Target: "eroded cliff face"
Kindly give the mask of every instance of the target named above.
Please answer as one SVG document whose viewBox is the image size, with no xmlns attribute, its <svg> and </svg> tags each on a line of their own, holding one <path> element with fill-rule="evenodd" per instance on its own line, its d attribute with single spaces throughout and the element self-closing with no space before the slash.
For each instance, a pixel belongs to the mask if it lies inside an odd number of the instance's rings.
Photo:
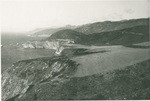
<svg viewBox="0 0 150 101">
<path fill-rule="evenodd" d="M 51 58 L 44 58 L 28 60 L 20 61 L 16 63 L 13 64 L 11 68 L 10 68 L 2 74 L 2 100 L 6 100 L 15 98 L 16 96 L 18 99 L 25 95 L 26 92 L 32 87 L 41 85 L 45 83 L 49 83 L 57 82 L 57 83 L 61 82 L 65 82 L 65 81 L 70 79 L 76 70 L 78 65 L 78 64 L 71 60 L 65 57 L 55 57 Z"/>
<path fill-rule="evenodd" d="M 52 49 L 57 49 L 58 46 L 59 48 L 59 42 L 55 41 L 51 42 L 47 41 L 43 42 L 45 41 L 41 42 L 43 41 L 35 41 L 31 42 L 29 41 L 23 44 L 22 45 L 23 48 L 39 48 Z"/>
<path fill-rule="evenodd" d="M 21 47 L 26 48 L 41 48 L 48 49 L 52 49 L 56 50 L 56 54 L 60 55 L 61 53 L 66 47 L 64 47 L 64 45 L 72 43 L 74 43 L 74 41 L 73 40 L 65 39 L 56 39 L 58 40 L 44 41 L 35 41 L 31 42 L 29 41 L 25 43 L 22 44 Z"/>
</svg>

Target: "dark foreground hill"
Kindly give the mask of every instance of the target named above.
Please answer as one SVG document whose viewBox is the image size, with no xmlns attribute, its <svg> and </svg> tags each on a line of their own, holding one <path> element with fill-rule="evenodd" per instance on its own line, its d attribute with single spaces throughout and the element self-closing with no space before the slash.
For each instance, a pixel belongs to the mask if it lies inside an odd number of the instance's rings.
<svg viewBox="0 0 150 101">
<path fill-rule="evenodd" d="M 150 99 L 150 84 L 149 86 L 150 80 L 150 70 L 149 66 L 150 60 L 148 60 L 129 66 L 124 69 L 116 70 L 109 72 L 101 73 L 97 73 L 97 74 L 80 77 L 74 77 L 74 73 L 77 71 L 78 67 L 76 66 L 80 65 L 69 59 L 60 57 L 56 58 L 52 57 L 54 58 L 45 58 L 23 61 L 14 64 L 14 66 L 7 71 L 8 72 L 3 73 L 2 83 L 3 95 L 2 100 L 13 101 L 36 100 L 60 100 L 58 99 L 65 100 L 107 100 L 111 99 L 112 100 L 126 99 L 130 100 L 141 99 Z"/>
<path fill-rule="evenodd" d="M 91 100 L 104 99 L 109 100 L 109 99 L 113 100 L 126 99 L 130 100 L 137 99 L 150 99 L 150 84 L 149 86 L 150 80 L 150 58 L 148 54 L 149 50 L 148 48 L 132 48 L 121 46 L 80 46 L 70 49 L 65 52 L 60 56 L 47 57 L 34 59 L 24 60 L 16 62 L 12 66 L 2 73 L 2 101 L 16 101 L 39 100 L 83 100 Z"/>
<path fill-rule="evenodd" d="M 114 22 L 110 21 L 98 22 L 89 24 L 83 25 L 75 29 L 77 31 L 82 33 L 89 34 L 104 32 L 119 30 L 132 27 L 137 26 L 143 25 L 147 25 L 149 24 L 149 20 L 148 18 L 144 18 L 142 19 L 134 19 L 130 20 L 118 21 L 112 21 Z"/>
</svg>

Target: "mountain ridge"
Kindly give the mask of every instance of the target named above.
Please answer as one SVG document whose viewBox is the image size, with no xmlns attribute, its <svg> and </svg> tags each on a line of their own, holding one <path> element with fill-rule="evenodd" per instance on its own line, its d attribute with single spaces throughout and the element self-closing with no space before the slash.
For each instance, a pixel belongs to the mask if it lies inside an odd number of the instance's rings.
<svg viewBox="0 0 150 101">
<path fill-rule="evenodd" d="M 81 25 L 76 26 L 68 25 L 64 27 L 52 28 L 45 29 L 38 31 L 36 31 L 38 32 L 31 34 L 35 36 L 42 35 L 51 35 L 58 31 L 65 29 L 70 29 L 86 34 L 90 34 L 104 32 L 109 31 L 118 30 L 131 27 L 142 25 L 146 25 L 149 24 L 149 18 L 140 18 L 138 19 L 131 19 L 127 20 L 115 21 L 107 21 L 99 22 L 89 23 Z"/>
<path fill-rule="evenodd" d="M 119 21 L 111 21 L 97 22 L 89 24 L 84 25 L 79 27 L 75 29 L 76 31 L 81 32 L 86 34 L 90 34 L 104 32 L 108 31 L 119 30 L 132 27 L 141 25 L 145 25 L 149 24 L 149 18 L 144 18 L 142 19 L 135 19 Z"/>
</svg>

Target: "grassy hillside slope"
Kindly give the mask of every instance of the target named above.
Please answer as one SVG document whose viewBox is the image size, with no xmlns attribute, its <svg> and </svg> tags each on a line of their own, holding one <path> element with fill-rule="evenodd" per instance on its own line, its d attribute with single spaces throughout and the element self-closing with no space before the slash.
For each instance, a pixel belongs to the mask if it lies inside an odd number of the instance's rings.
<svg viewBox="0 0 150 101">
<path fill-rule="evenodd" d="M 121 30 L 106 32 L 99 33 L 95 33 L 91 35 L 88 35 L 88 38 L 90 39 L 87 40 L 88 44 L 97 45 L 125 45 L 138 43 L 143 42 L 149 41 L 149 25 L 141 25 L 143 26 L 138 26 L 125 29 Z"/>
<path fill-rule="evenodd" d="M 101 52 L 90 54 L 85 55 L 81 56 L 74 57 L 73 60 L 80 64 L 76 73 L 75 76 L 79 77 L 91 75 L 98 73 L 102 73 L 110 71 L 117 69 L 123 69 L 124 67 L 132 65 L 138 63 L 142 61 L 144 61 L 150 58 L 149 55 L 150 55 L 149 52 L 150 52 L 149 49 L 138 49 L 130 48 L 119 46 L 113 47 L 115 46 L 108 46 L 106 47 L 105 47 L 97 49 L 97 51 L 100 51 L 104 50 L 107 52 Z"/>
</svg>

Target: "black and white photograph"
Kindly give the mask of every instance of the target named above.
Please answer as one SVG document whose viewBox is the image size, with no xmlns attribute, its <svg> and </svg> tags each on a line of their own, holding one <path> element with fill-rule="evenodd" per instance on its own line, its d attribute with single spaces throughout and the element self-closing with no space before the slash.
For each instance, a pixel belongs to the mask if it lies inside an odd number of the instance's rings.
<svg viewBox="0 0 150 101">
<path fill-rule="evenodd" d="M 0 0 L 1 6 L 0 4 L 1 13 L 0 17 L 1 49 L 1 101 L 43 101 L 66 100 L 150 100 L 150 42 L 149 21 L 150 15 L 149 10 L 150 0 Z"/>
</svg>

